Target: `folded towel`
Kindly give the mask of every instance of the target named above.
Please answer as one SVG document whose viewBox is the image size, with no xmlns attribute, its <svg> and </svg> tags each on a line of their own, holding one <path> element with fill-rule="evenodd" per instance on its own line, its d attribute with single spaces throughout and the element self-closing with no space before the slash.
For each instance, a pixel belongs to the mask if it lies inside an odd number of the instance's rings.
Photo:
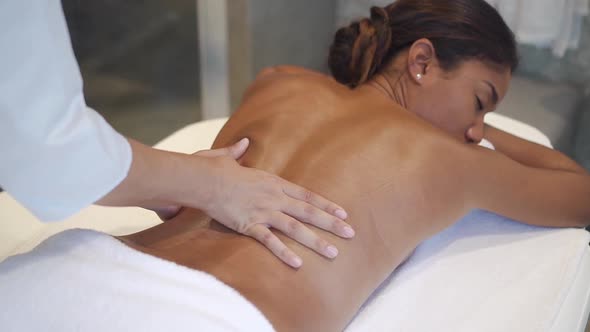
<svg viewBox="0 0 590 332">
<path fill-rule="evenodd" d="M 271 325 L 259 311 L 236 291 L 209 274 L 191 269 L 133 250 L 112 237 L 95 231 L 79 230 L 70 230 L 49 238 L 31 252 L 11 257 L 0 263 L 0 325 L 5 332 L 20 331 L 206 331 L 226 332 L 273 331 Z"/>
</svg>

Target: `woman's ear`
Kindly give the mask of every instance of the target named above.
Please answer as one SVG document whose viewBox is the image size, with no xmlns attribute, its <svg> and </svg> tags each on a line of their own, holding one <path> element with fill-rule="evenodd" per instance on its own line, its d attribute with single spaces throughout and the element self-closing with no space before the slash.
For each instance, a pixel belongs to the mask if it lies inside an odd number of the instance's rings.
<svg viewBox="0 0 590 332">
<path fill-rule="evenodd" d="M 423 38 L 414 42 L 410 48 L 408 54 L 408 70 L 413 81 L 420 85 L 427 79 L 427 75 L 431 73 L 431 68 L 434 68 L 437 61 L 434 47 L 428 39 Z"/>
</svg>

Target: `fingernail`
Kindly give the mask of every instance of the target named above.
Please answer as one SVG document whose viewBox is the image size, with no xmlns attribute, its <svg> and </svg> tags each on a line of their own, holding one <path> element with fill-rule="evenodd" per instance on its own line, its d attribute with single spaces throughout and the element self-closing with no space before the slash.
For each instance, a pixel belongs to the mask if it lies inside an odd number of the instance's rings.
<svg viewBox="0 0 590 332">
<path fill-rule="evenodd" d="M 338 249 L 335 247 L 331 245 L 327 247 L 326 252 L 328 257 L 331 258 L 335 258 L 338 254 Z"/>
<path fill-rule="evenodd" d="M 345 227 L 343 232 L 345 237 L 353 237 L 355 234 L 355 232 L 351 227 L 347 226 Z"/>
<path fill-rule="evenodd" d="M 292 257 L 291 263 L 292 261 L 292 266 L 296 268 L 297 268 L 301 267 L 302 263 L 302 259 L 298 257 L 294 257 L 293 259 Z"/>
<path fill-rule="evenodd" d="M 348 216 L 346 212 L 342 209 L 337 209 L 335 212 L 335 216 L 336 216 L 341 219 L 345 220 Z"/>
</svg>

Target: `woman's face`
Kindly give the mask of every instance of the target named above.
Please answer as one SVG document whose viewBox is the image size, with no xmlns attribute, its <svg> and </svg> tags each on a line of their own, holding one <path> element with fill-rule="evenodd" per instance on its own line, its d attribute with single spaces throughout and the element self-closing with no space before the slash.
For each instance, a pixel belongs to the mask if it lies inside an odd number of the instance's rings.
<svg viewBox="0 0 590 332">
<path fill-rule="evenodd" d="M 484 136 L 484 117 L 486 113 L 493 111 L 506 94 L 511 76 L 510 68 L 500 69 L 495 69 L 481 61 L 471 60 L 465 62 L 449 73 L 439 69 L 432 70 L 428 73 L 429 77 L 425 76 L 419 79 L 423 81 L 415 91 L 413 100 L 409 109 L 431 123 L 449 133 L 458 139 L 467 143 L 479 143 Z"/>
</svg>

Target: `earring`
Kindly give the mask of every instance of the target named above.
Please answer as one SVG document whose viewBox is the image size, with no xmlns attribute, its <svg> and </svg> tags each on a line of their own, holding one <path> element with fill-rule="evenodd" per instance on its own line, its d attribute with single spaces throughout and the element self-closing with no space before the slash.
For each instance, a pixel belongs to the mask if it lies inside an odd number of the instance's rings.
<svg viewBox="0 0 590 332">
<path fill-rule="evenodd" d="M 422 74 L 418 73 L 417 75 L 416 73 L 416 78 L 419 80 L 421 80 L 422 76 Z"/>
</svg>

